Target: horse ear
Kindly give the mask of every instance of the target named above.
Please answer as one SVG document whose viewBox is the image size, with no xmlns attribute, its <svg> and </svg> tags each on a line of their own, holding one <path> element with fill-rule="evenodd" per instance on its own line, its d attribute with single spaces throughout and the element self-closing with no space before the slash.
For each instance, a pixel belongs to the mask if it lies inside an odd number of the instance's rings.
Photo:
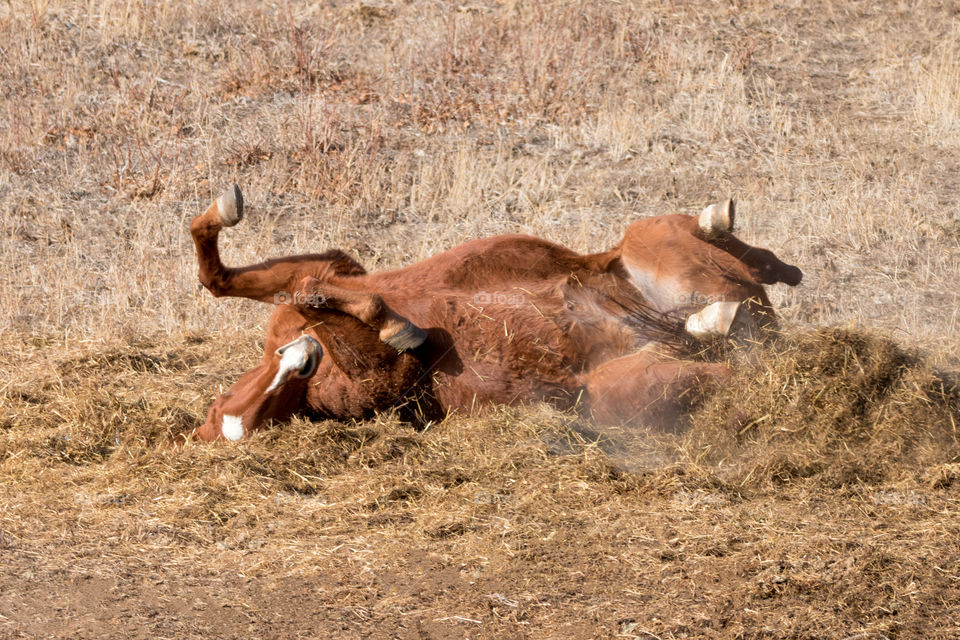
<svg viewBox="0 0 960 640">
<path fill-rule="evenodd" d="M 724 202 L 712 204 L 705 208 L 699 217 L 698 223 L 700 228 L 708 238 L 714 237 L 722 233 L 728 233 L 733 231 L 735 214 L 735 205 L 733 199 L 729 199 Z"/>
</svg>

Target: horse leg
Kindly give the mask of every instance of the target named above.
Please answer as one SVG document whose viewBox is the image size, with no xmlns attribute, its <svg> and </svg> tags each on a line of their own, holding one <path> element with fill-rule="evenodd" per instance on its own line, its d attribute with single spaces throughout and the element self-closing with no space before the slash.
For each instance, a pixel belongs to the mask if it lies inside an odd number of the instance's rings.
<svg viewBox="0 0 960 640">
<path fill-rule="evenodd" d="M 623 425 L 628 424 L 645 424 L 673 431 L 680 427 L 684 417 L 703 397 L 704 388 L 713 382 L 725 380 L 731 372 L 725 364 L 687 361 L 668 358 L 653 351 L 645 350 L 604 363 L 583 376 L 587 404 L 593 419 L 599 423 Z"/>
<path fill-rule="evenodd" d="M 302 280 L 295 290 L 293 297 L 295 304 L 314 309 L 332 309 L 352 316 L 379 332 L 379 337 L 381 341 L 401 351 L 417 348 L 427 339 L 427 333 L 407 319 L 390 308 L 379 294 L 340 287 L 309 276 Z"/>
<path fill-rule="evenodd" d="M 242 297 L 275 304 L 291 303 L 294 286 L 305 276 L 342 275 L 363 275 L 364 269 L 347 255 L 339 251 L 274 259 L 258 264 L 237 268 L 229 268 L 222 263 L 218 248 L 218 235 L 223 228 L 236 225 L 243 218 L 243 198 L 239 187 L 235 186 L 225 192 L 211 204 L 205 212 L 192 220 L 190 227 L 196 250 L 200 282 L 216 297 L 227 296 Z"/>
</svg>

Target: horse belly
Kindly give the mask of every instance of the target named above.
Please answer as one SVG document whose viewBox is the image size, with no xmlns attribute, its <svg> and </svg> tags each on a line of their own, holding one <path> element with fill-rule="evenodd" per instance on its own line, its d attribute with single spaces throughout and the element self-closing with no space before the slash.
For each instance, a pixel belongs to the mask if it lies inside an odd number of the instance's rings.
<svg viewBox="0 0 960 640">
<path fill-rule="evenodd" d="M 624 326 L 599 311 L 591 314 L 569 309 L 561 291 L 552 292 L 479 296 L 450 296 L 434 300 L 430 311 L 437 356 L 431 367 L 436 398 L 445 408 L 474 412 L 492 404 L 515 404 L 545 400 L 563 408 L 572 407 L 578 400 L 581 390 L 580 373 L 600 361 L 621 355 L 635 345 L 636 340 Z"/>
</svg>

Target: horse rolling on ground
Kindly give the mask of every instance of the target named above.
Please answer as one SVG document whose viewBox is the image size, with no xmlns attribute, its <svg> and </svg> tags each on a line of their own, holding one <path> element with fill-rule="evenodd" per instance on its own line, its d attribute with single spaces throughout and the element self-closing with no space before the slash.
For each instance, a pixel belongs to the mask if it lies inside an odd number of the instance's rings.
<svg viewBox="0 0 960 640">
<path fill-rule="evenodd" d="M 420 420 L 435 419 L 453 411 L 474 413 L 492 405 L 547 401 L 563 409 L 575 408 L 600 423 L 653 425 L 672 429 L 711 382 L 721 381 L 730 373 L 727 363 L 706 361 L 703 344 L 723 336 L 762 336 L 777 324 L 763 285 L 799 283 L 803 273 L 766 250 L 750 246 L 733 236 L 734 202 L 709 205 L 700 216 L 670 215 L 642 219 L 630 225 L 620 243 L 608 251 L 584 256 L 535 236 L 509 235 L 473 240 L 418 263 L 396 270 L 369 274 L 354 258 L 339 250 L 276 259 L 240 268 L 225 267 L 218 254 L 218 233 L 243 219 L 243 198 L 235 185 L 191 222 L 202 284 L 215 296 L 249 297 L 272 305 L 263 360 L 214 401 L 205 423 L 188 436 L 200 440 L 238 440 L 272 422 L 302 413 L 341 420 L 360 419 L 395 406 Z"/>
</svg>

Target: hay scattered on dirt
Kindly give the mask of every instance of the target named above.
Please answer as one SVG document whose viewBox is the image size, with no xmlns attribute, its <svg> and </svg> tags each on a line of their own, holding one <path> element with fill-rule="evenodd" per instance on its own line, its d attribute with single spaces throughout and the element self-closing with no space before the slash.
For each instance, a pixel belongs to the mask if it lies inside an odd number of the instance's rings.
<svg viewBox="0 0 960 640">
<path fill-rule="evenodd" d="M 453 437 L 470 441 L 458 454 L 493 460 L 475 424 L 496 424 L 498 454 L 519 465 L 516 456 L 533 446 L 538 461 L 552 456 L 590 458 L 591 464 L 640 473 L 680 468 L 716 483 L 758 487 L 810 478 L 828 488 L 860 482 L 876 483 L 933 473 L 945 487 L 954 481 L 950 465 L 960 460 L 957 426 L 960 421 L 960 391 L 955 377 L 932 370 L 919 355 L 878 334 L 847 328 L 788 334 L 768 345 L 734 354 L 735 375 L 694 413 L 686 433 L 670 434 L 597 426 L 548 408 L 503 411 L 479 421 L 453 417 L 420 433 L 388 414 L 358 425 L 301 419 L 267 430 L 240 446 L 244 467 L 275 489 L 313 494 L 318 489 L 309 478 L 327 478 L 360 465 L 371 468 L 391 460 L 421 468 L 439 455 L 439 467 L 447 468 L 440 442 Z M 254 348 L 224 354 L 216 336 L 191 335 L 167 344 L 147 342 L 89 352 L 53 344 L 23 355 L 25 365 L 0 396 L 3 426 L 0 432 L 0 460 L 35 461 L 42 467 L 59 462 L 76 466 L 104 464 L 142 477 L 140 467 L 158 459 L 175 466 L 185 459 L 201 465 L 198 473 L 208 473 L 201 461 L 236 457 L 231 447 L 189 446 L 182 450 L 169 449 L 172 438 L 202 422 L 210 400 L 256 358 Z M 455 433 L 465 423 L 467 433 Z"/>
<path fill-rule="evenodd" d="M 860 330 L 833 328 L 784 336 L 758 352 L 742 354 L 733 379 L 721 389 L 693 416 L 692 427 L 685 443 L 698 462 L 726 470 L 721 475 L 742 484 L 769 481 L 786 482 L 811 476 L 829 487 L 858 482 L 879 482 L 959 459 L 958 428 L 960 421 L 960 391 L 956 377 L 932 370 L 917 353 L 908 351 L 881 334 Z"/>
<path fill-rule="evenodd" d="M 885 337 L 850 329 L 790 335 L 743 360 L 734 380 L 696 413 L 686 434 L 600 428 L 544 406 L 498 410 L 479 418 L 453 416 L 420 432 L 388 414 L 358 424 L 296 419 L 235 445 L 168 446 L 173 435 L 202 421 L 211 398 L 257 358 L 256 345 L 227 351 L 224 336 L 198 334 L 112 347 L 39 341 L 34 345 L 6 344 L 0 368 L 10 381 L 0 394 L 0 624 L 28 635 L 123 637 L 142 632 L 166 637 L 235 636 L 249 632 L 251 620 L 262 637 L 349 636 L 522 637 L 525 630 L 571 628 L 570 637 L 756 637 L 835 637 L 868 632 L 894 637 L 950 637 L 949 613 L 960 607 L 960 560 L 954 544 L 960 533 L 960 455 L 953 426 L 959 415 L 956 387 Z"/>
</svg>

